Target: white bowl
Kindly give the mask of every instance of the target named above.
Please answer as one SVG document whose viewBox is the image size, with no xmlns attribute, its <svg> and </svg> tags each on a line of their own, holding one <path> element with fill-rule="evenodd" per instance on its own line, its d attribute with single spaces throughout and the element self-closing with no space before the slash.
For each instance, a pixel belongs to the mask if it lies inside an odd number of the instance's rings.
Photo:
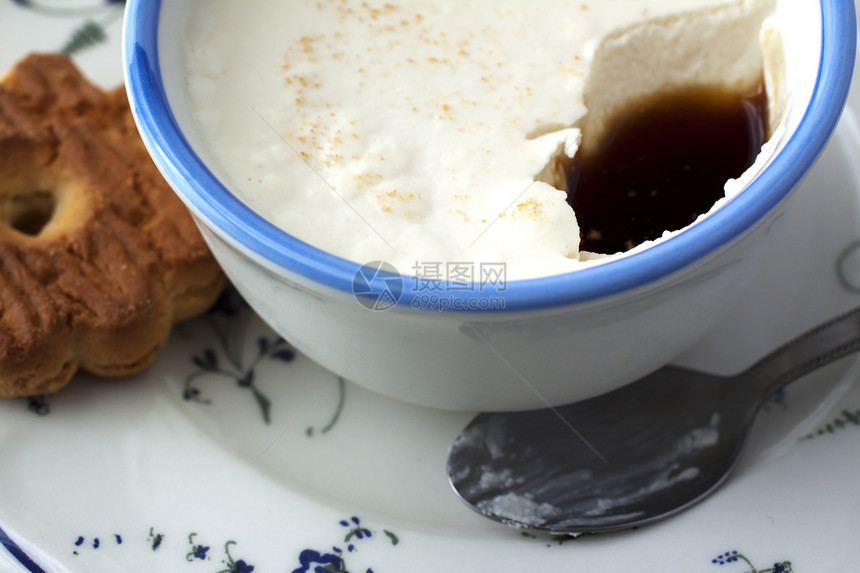
<svg viewBox="0 0 860 573">
<path fill-rule="evenodd" d="M 666 364 L 708 333 L 742 292 L 780 217 L 789 206 L 794 188 L 818 156 L 835 127 L 845 102 L 853 68 L 856 32 L 853 0 L 779 1 L 779 10 L 789 13 L 799 38 L 790 52 L 795 82 L 785 135 L 774 158 L 744 190 L 717 211 L 663 242 L 604 264 L 561 275 L 518 281 L 491 281 L 472 291 L 447 290 L 441 298 L 429 299 L 413 277 L 377 273 L 367 285 L 361 279 L 369 269 L 313 247 L 280 230 L 243 204 L 215 175 L 194 124 L 185 90 L 182 39 L 191 3 L 129 0 L 126 11 L 124 57 L 128 93 L 141 134 L 158 167 L 192 212 L 212 250 L 237 288 L 259 315 L 301 351 L 339 375 L 380 393 L 418 404 L 448 409 L 511 410 L 563 404 L 612 390 Z M 390 294 L 393 307 L 381 312 L 378 299 L 361 295 L 366 289 Z"/>
</svg>

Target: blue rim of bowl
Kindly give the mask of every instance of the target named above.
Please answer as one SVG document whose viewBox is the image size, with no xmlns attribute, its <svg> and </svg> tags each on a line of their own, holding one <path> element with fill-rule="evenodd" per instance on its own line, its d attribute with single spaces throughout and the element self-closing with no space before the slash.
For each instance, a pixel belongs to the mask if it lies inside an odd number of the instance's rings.
<svg viewBox="0 0 860 573">
<path fill-rule="evenodd" d="M 809 106 L 792 137 L 772 163 L 749 187 L 717 212 L 666 241 L 617 260 L 568 273 L 540 278 L 491 283 L 472 290 L 445 289 L 441 299 L 428 300 L 428 292 L 416 287 L 402 289 L 396 306 L 416 307 L 437 310 L 478 311 L 489 309 L 505 312 L 540 309 L 592 301 L 641 287 L 673 274 L 743 234 L 790 193 L 819 156 L 840 118 L 851 82 L 856 44 L 856 24 L 853 0 L 822 0 L 822 46 L 818 75 Z M 170 108 L 162 80 L 157 45 L 162 0 L 128 0 L 124 26 L 123 57 L 130 103 L 141 135 L 157 166 L 191 209 L 207 225 L 220 230 L 221 239 L 234 242 L 279 267 L 348 294 L 355 294 L 354 280 L 363 265 L 336 256 L 305 243 L 276 227 L 243 204 L 212 174 L 184 137 Z M 491 299 L 502 300 L 502 305 L 490 305 Z M 416 281 L 415 277 L 403 276 L 401 280 Z"/>
</svg>

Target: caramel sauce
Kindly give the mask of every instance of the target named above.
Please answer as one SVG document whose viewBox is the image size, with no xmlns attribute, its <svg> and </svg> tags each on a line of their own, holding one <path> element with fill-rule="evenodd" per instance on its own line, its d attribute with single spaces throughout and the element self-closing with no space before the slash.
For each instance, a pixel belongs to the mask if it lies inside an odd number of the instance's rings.
<svg viewBox="0 0 860 573">
<path fill-rule="evenodd" d="M 567 169 L 568 202 L 574 209 L 580 226 L 581 250 L 609 254 L 628 250 L 645 241 L 659 238 L 664 232 L 681 229 L 709 210 L 724 194 L 725 182 L 742 174 L 754 161 L 766 139 L 767 99 L 762 85 L 752 93 L 733 93 L 722 89 L 688 88 L 660 94 L 628 106 L 611 120 L 605 136 L 597 145 L 583 146 L 583 155 L 577 154 Z"/>
</svg>

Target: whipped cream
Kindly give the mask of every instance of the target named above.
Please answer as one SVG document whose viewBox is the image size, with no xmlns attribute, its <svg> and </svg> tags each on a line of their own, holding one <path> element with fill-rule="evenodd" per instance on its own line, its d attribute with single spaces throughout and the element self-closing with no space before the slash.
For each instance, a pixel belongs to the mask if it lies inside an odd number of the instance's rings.
<svg viewBox="0 0 860 573">
<path fill-rule="evenodd" d="M 594 263 L 595 257 L 579 251 L 579 229 L 560 182 L 557 158 L 576 154 L 584 129 L 598 133 L 607 117 L 628 99 L 672 85 L 696 84 L 747 88 L 760 81 L 765 64 L 761 38 L 779 37 L 765 23 L 774 6 L 772 0 L 531 0 L 415 1 L 281 0 L 199 0 L 187 34 L 186 59 L 188 98 L 215 172 L 252 209 L 301 240 L 355 262 L 386 261 L 405 274 L 417 274 L 419 265 L 451 263 L 505 263 L 508 280 L 567 272 Z"/>
</svg>

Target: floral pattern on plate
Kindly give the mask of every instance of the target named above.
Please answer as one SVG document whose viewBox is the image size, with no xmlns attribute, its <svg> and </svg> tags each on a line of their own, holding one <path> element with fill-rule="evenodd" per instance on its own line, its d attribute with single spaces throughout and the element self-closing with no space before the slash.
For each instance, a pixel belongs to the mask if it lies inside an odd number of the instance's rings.
<svg viewBox="0 0 860 573">
<path fill-rule="evenodd" d="M 109 38 L 107 30 L 122 17 L 125 0 L 104 0 L 100 2 L 90 2 L 85 5 L 77 5 L 73 3 L 62 4 L 43 2 L 36 0 L 10 0 L 15 4 L 23 8 L 46 17 L 79 20 L 84 19 L 82 23 L 71 29 L 67 40 L 60 45 L 59 51 L 71 56 L 88 49 L 107 42 Z"/>
<path fill-rule="evenodd" d="M 860 560 L 856 539 L 860 492 L 854 476 L 860 469 L 858 361 L 844 361 L 789 388 L 761 414 L 747 453 L 734 476 L 715 496 L 680 516 L 639 530 L 611 535 L 555 538 L 514 531 L 484 521 L 455 500 L 443 478 L 446 447 L 472 414 L 433 411 L 401 404 L 369 393 L 317 367 L 274 333 L 230 291 L 211 314 L 177 328 L 164 355 L 150 371 L 131 380 L 108 383 L 82 377 L 58 395 L 0 402 L 0 568 L 16 571 L 205 571 L 213 573 L 264 571 L 377 573 L 492 570 L 507 571 L 554 570 L 611 571 L 663 571 L 768 573 L 849 568 Z M 860 145 L 859 101 L 856 95 L 832 143 L 801 189 L 805 196 L 778 224 L 788 227 L 751 283 L 748 297 L 727 313 L 726 322 L 680 361 L 687 365 L 732 370 L 809 327 L 860 303 L 860 174 L 853 168 Z M 122 71 L 109 65 L 119 47 L 121 0 L 0 0 L 0 68 L 8 65 L 38 44 L 64 49 L 92 72 L 119 83 Z M 15 42 L 4 30 L 27 29 Z"/>
<path fill-rule="evenodd" d="M 301 550 L 293 563 L 295 567 L 291 573 L 350 573 L 349 564 L 350 556 L 358 552 L 361 546 L 375 540 L 374 532 L 362 523 L 358 517 L 353 516 L 339 521 L 343 535 L 342 540 L 326 549 L 307 549 Z M 241 554 L 238 542 L 232 539 L 223 543 L 217 573 L 250 573 L 257 570 L 251 559 Z M 186 564 L 201 561 L 209 562 L 214 561 L 213 554 L 217 552 L 201 533 L 192 532 L 187 535 L 187 551 L 183 557 Z M 98 551 L 105 544 L 112 544 L 118 546 L 128 543 L 128 539 L 118 533 L 105 537 L 92 537 L 78 536 L 73 543 L 72 555 L 79 556 L 84 551 Z M 135 540 L 144 543 L 154 552 L 162 549 L 167 535 L 154 527 L 150 527 L 147 537 Z M 400 542 L 396 534 L 384 529 L 383 534 L 393 547 Z M 181 564 L 180 559 L 181 551 L 177 551 L 175 557 L 178 569 Z M 370 568 L 360 572 L 355 571 L 352 573 L 374 573 Z"/>
</svg>

